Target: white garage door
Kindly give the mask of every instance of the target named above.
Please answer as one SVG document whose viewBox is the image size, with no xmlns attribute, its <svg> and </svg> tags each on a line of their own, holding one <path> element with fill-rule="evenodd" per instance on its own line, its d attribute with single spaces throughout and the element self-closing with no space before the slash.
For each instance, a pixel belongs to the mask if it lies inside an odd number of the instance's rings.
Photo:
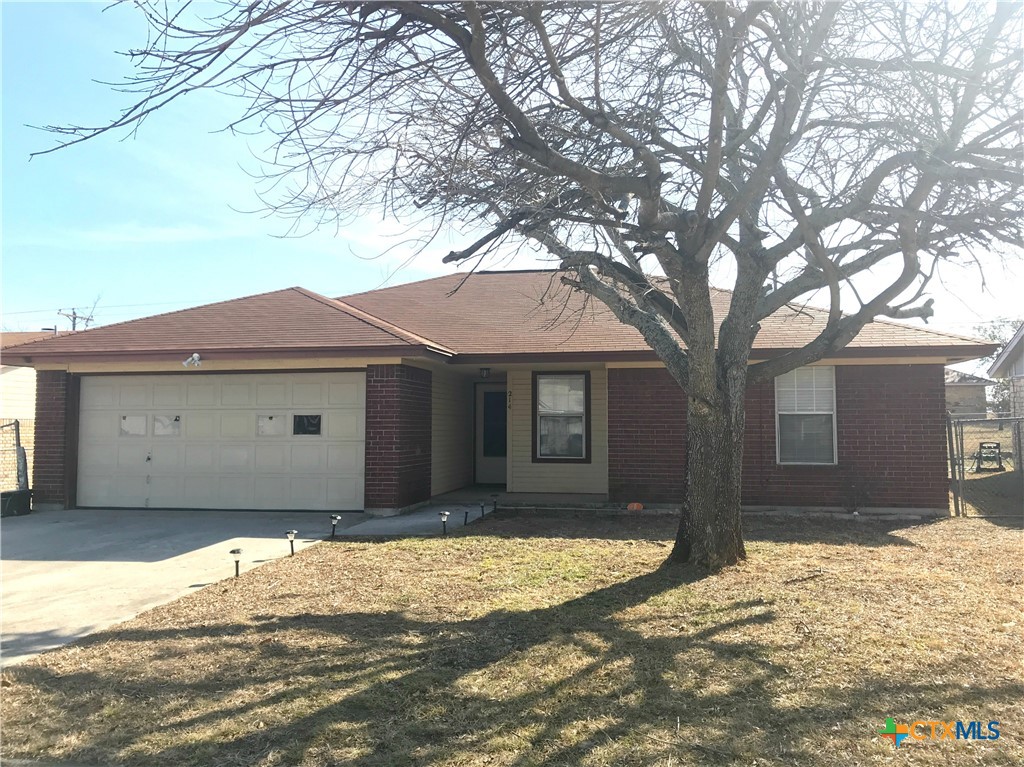
<svg viewBox="0 0 1024 767">
<path fill-rule="evenodd" d="M 185 375 L 91 376 L 82 378 L 78 462 L 78 505 L 92 507 L 320 510 L 361 510 L 363 506 L 364 469 L 365 373 L 209 374 L 197 372 Z"/>
</svg>

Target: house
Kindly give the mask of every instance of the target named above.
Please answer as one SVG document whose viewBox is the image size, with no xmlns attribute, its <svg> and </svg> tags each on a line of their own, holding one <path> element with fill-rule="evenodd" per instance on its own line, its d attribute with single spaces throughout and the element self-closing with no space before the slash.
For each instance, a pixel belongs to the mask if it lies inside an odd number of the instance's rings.
<svg viewBox="0 0 1024 767">
<path fill-rule="evenodd" d="M 4 332 L 0 337 L 0 424 L 10 424 L 17 419 L 21 446 L 25 449 L 29 474 L 31 478 L 33 458 L 35 411 L 36 373 L 32 368 L 5 364 L 11 348 L 31 341 L 52 337 L 53 331 L 35 332 Z M 0 489 L 7 491 L 18 488 L 15 430 L 9 426 L 0 431 Z"/>
<path fill-rule="evenodd" d="M 298 287 L 82 331 L 18 347 L 19 363 L 37 369 L 37 400 L 47 405 L 38 422 L 34 497 L 40 506 L 365 510 L 377 514 L 397 513 L 440 494 L 475 485 L 503 488 L 511 494 L 569 494 L 601 502 L 677 503 L 682 498 L 687 437 L 685 395 L 635 330 L 618 322 L 606 308 L 561 285 L 558 271 L 460 273 L 334 299 Z M 943 366 L 993 353 L 993 344 L 890 322 L 874 322 L 832 358 L 749 388 L 743 500 L 748 507 L 899 509 L 948 514 Z M 760 360 L 806 343 L 822 328 L 828 312 L 804 307 L 781 311 L 763 321 L 752 355 Z M 715 291 L 716 314 L 722 317 L 731 294 Z"/>
<path fill-rule="evenodd" d="M 955 415 L 979 415 L 984 418 L 987 412 L 988 402 L 986 392 L 987 387 L 995 385 L 995 381 L 948 368 L 945 372 L 945 395 L 947 411 Z"/>
<path fill-rule="evenodd" d="M 988 371 L 988 375 L 1001 379 L 1009 379 L 1009 414 L 1014 417 L 1024 417 L 1024 324 L 1022 324 L 996 357 Z"/>
</svg>

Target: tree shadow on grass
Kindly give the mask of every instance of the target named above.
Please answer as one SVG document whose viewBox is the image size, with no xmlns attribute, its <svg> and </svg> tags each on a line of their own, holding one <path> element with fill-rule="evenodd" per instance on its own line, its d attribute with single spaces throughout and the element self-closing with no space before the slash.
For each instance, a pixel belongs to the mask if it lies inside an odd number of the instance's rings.
<svg viewBox="0 0 1024 767">
<path fill-rule="evenodd" d="M 772 629 L 778 618 L 773 602 L 754 597 L 703 606 L 680 617 L 678 607 L 694 578 L 663 568 L 551 606 L 525 610 L 494 610 L 478 617 L 425 620 L 401 611 L 254 615 L 249 622 L 226 622 L 180 629 L 111 629 L 82 641 L 80 648 L 133 647 L 147 659 L 137 667 L 54 672 L 42 664 L 8 670 L 7 681 L 28 686 L 56 732 L 74 733 L 78 744 L 62 755 L 88 761 L 158 765 L 353 765 L 357 767 L 452 764 L 551 767 L 568 764 L 792 764 L 822 767 L 836 763 L 821 743 L 830 728 L 861 727 L 867 748 L 894 704 L 935 717 L 1024 697 L 1024 684 L 1006 683 L 968 689 L 927 682 L 927 669 L 881 678 L 865 675 L 853 685 L 800 676 L 783 662 L 805 639 Z M 174 676 L 161 673 L 161 662 L 193 651 L 198 640 L 225 658 L 210 674 Z M 111 712 L 114 700 L 130 702 Z"/>
<path fill-rule="evenodd" d="M 675 538 L 679 515 L 661 514 L 644 516 L 616 515 L 589 515 L 585 513 L 547 517 L 537 514 L 522 514 L 512 511 L 500 511 L 457 531 L 456 535 L 465 536 L 483 535 L 513 538 L 545 538 L 630 540 L 660 543 L 666 546 L 666 557 Z M 785 543 L 820 543 L 830 545 L 853 545 L 871 547 L 894 546 L 913 547 L 917 545 L 900 535 L 901 531 L 939 520 L 903 519 L 877 519 L 865 515 L 857 517 L 816 516 L 795 514 L 775 515 L 749 513 L 744 515 L 742 521 L 745 540 Z"/>
</svg>

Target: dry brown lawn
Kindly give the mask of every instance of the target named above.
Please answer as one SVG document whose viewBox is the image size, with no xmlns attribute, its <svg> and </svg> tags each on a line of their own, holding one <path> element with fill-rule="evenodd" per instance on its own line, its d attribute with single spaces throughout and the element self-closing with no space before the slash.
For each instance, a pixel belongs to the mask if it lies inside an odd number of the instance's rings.
<svg viewBox="0 0 1024 767">
<path fill-rule="evenodd" d="M 551 520 L 494 517 L 447 538 L 372 542 L 328 542 L 204 590 L 3 673 L 3 757 L 69 759 L 87 763 L 165 766 L 488 765 L 710 765 L 842 767 L 861 765 L 1019 765 L 1024 763 L 1023 532 L 983 520 L 957 519 L 913 526 L 839 520 L 755 519 L 748 522 L 749 561 L 704 580 L 659 568 L 673 531 L 671 519 Z M 890 715 L 898 720 L 1000 721 L 998 741 L 906 741 L 898 751 L 876 734 Z"/>
</svg>

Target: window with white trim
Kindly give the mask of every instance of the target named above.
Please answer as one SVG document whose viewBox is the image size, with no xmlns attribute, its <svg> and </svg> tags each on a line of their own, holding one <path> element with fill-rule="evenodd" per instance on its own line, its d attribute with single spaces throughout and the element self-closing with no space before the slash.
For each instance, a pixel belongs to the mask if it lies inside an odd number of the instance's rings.
<svg viewBox="0 0 1024 767">
<path fill-rule="evenodd" d="M 796 369 L 775 379 L 775 390 L 777 425 L 777 459 L 779 464 L 836 464 L 835 368 L 831 366 L 811 366 Z"/>
<path fill-rule="evenodd" d="M 564 460 L 589 461 L 588 448 L 588 415 L 587 411 L 589 378 L 587 373 L 565 373 L 547 374 L 535 373 L 535 449 L 534 460 Z"/>
</svg>

